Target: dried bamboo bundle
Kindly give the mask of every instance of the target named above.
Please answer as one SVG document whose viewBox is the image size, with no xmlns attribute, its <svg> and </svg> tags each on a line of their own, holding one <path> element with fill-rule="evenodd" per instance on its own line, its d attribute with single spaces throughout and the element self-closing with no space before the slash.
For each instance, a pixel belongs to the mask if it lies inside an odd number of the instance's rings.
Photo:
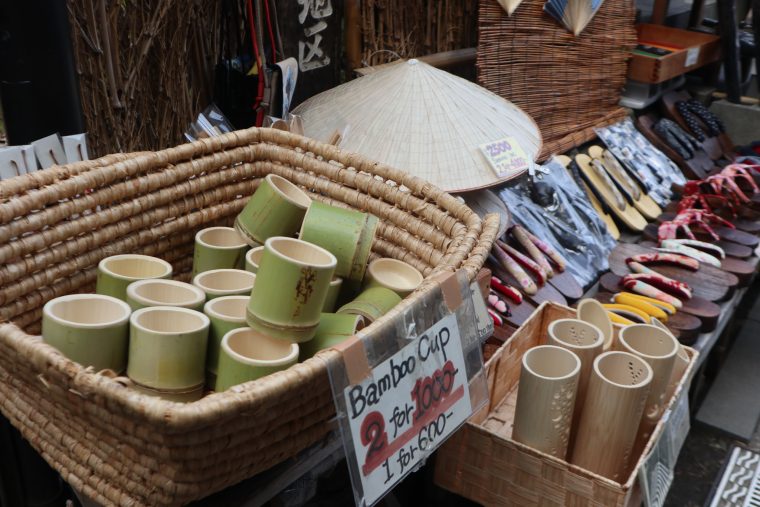
<svg viewBox="0 0 760 507">
<path fill-rule="evenodd" d="M 388 62 L 397 59 L 394 53 L 401 57 L 406 58 L 475 46 L 477 39 L 476 16 L 477 3 L 470 0 L 361 0 L 362 38 L 362 58 L 369 66 Z"/>
<path fill-rule="evenodd" d="M 213 66 L 220 35 L 217 25 L 221 2 L 194 0 L 189 3 L 175 0 L 133 0 L 129 2 L 109 2 L 94 0 L 69 0 L 67 4 L 71 26 L 71 35 L 79 79 L 81 100 L 85 122 L 89 135 L 90 153 L 94 154 L 162 148 L 181 142 L 186 125 L 210 101 Z"/>
<path fill-rule="evenodd" d="M 479 84 L 516 104 L 534 118 L 542 133 L 544 145 L 539 158 L 566 151 L 594 137 L 593 128 L 623 118 L 626 113 L 618 104 L 621 90 L 625 82 L 629 55 L 636 43 L 633 3 L 629 0 L 606 0 L 583 32 L 576 37 L 543 12 L 544 0 L 525 0 L 510 18 L 496 0 L 482 0 L 480 4 L 478 21 L 479 35 L 477 64 Z"/>
</svg>

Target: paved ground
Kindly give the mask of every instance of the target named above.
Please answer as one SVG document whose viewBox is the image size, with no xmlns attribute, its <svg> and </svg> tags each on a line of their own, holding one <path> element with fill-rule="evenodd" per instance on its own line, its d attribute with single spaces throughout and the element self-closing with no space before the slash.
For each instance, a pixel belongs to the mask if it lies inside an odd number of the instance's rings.
<svg viewBox="0 0 760 507">
<path fill-rule="evenodd" d="M 675 478 L 666 502 L 666 507 L 691 507 L 702 506 L 709 500 L 712 489 L 718 478 L 729 451 L 734 444 L 739 444 L 760 452 L 760 431 L 756 429 L 752 440 L 747 444 L 734 440 L 719 431 L 694 423 L 682 450 L 675 471 Z M 737 310 L 735 326 L 736 332 L 752 330 L 760 340 L 760 300 L 758 296 L 760 285 L 756 282 L 752 290 L 748 292 L 743 305 Z M 721 351 L 717 351 L 718 359 L 720 359 Z"/>
</svg>

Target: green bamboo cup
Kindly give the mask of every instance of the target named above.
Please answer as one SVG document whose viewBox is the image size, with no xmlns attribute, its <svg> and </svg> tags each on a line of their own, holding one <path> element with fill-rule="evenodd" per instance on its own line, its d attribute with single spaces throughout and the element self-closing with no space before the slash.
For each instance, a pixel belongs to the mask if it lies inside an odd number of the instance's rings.
<svg viewBox="0 0 760 507">
<path fill-rule="evenodd" d="M 386 258 L 374 260 L 368 265 L 366 279 L 365 288 L 378 287 L 376 286 L 384 287 L 393 291 L 403 298 L 409 295 L 420 286 L 424 278 L 422 274 L 415 268 L 407 263 L 396 259 Z"/>
<path fill-rule="evenodd" d="M 338 277 L 334 277 L 330 283 L 325 302 L 322 309 L 323 312 L 329 313 L 334 311 L 340 292 L 342 285 L 342 279 Z"/>
<path fill-rule="evenodd" d="M 269 174 L 264 179 L 239 215 L 236 218 L 234 225 L 243 238 L 253 247 L 263 245 L 268 238 L 278 236 L 293 236 L 299 229 L 311 200 L 305 192 L 289 181 L 277 175 Z"/>
<path fill-rule="evenodd" d="M 336 207 L 313 200 L 304 218 L 299 238 L 322 247 L 334 254 L 337 259 L 336 275 L 350 282 L 357 284 L 363 279 L 379 221 L 374 215 Z"/>
<path fill-rule="evenodd" d="M 217 373 L 221 342 L 225 334 L 233 329 L 247 327 L 246 320 L 246 310 L 250 296 L 224 296 L 208 301 L 203 310 L 210 320 L 209 336 L 206 360 L 207 382 L 208 386 L 214 386 Z"/>
<path fill-rule="evenodd" d="M 186 308 L 201 311 L 205 302 L 205 293 L 199 288 L 193 285 L 175 280 L 155 279 L 148 279 L 134 282 L 127 287 L 127 295 L 126 300 L 133 311 L 152 306 L 173 306 Z"/>
<path fill-rule="evenodd" d="M 164 390 L 188 390 L 204 383 L 207 342 L 210 323 L 209 318 L 202 313 L 184 308 L 174 307 L 148 307 L 135 311 L 130 318 L 130 335 L 127 374 L 132 381 L 149 388 Z"/>
<path fill-rule="evenodd" d="M 129 336 L 129 321 L 131 310 L 125 302 L 110 296 L 94 294 L 73 294 L 59 297 L 51 300 L 44 305 L 42 319 L 42 335 L 43 341 L 53 346 L 70 359 L 86 367 L 91 366 L 97 371 L 108 369 L 118 374 L 123 372 L 127 364 L 127 352 Z"/>
<path fill-rule="evenodd" d="M 298 362 L 299 345 L 270 337 L 250 328 L 238 328 L 230 331 L 222 339 L 218 374 L 215 388 L 216 392 L 222 392 L 233 386 L 263 377 L 278 371 L 286 369 Z"/>
<path fill-rule="evenodd" d="M 195 239 L 192 274 L 192 278 L 202 272 L 218 269 L 243 269 L 245 265 L 245 255 L 249 247 L 247 243 L 233 227 L 212 227 L 200 230 L 196 235 Z"/>
<path fill-rule="evenodd" d="M 158 258 L 144 255 L 132 254 L 113 255 L 102 259 L 98 265 L 96 288 L 98 294 L 108 295 L 126 301 L 126 292 L 128 285 L 135 281 L 146 279 L 169 279 L 172 274 L 172 266 L 167 262 Z"/>
<path fill-rule="evenodd" d="M 218 269 L 200 273 L 193 278 L 193 284 L 203 290 L 208 300 L 223 296 L 236 295 L 250 295 L 256 280 L 256 274 L 244 270 L 230 269 Z"/>
<path fill-rule="evenodd" d="M 312 357 L 321 350 L 329 348 L 339 344 L 354 335 L 364 326 L 364 319 L 361 315 L 347 314 L 323 313 L 316 331 L 315 337 L 307 342 L 299 344 L 299 361 L 304 361 Z"/>
<path fill-rule="evenodd" d="M 257 273 L 262 255 L 263 255 L 264 247 L 260 246 L 251 249 L 246 253 L 245 260 L 245 269 L 250 272 Z"/>
<path fill-rule="evenodd" d="M 157 389 L 143 386 L 133 381 L 130 387 L 133 390 L 142 394 L 153 397 L 159 397 L 165 400 L 181 403 L 188 403 L 196 401 L 203 397 L 205 385 L 203 384 L 191 388 L 175 390 Z"/>
<path fill-rule="evenodd" d="M 389 311 L 401 301 L 401 297 L 391 290 L 384 287 L 371 287 L 363 291 L 352 301 L 342 306 L 337 312 L 340 314 L 352 314 L 364 316 L 367 325 L 373 322 Z"/>
<path fill-rule="evenodd" d="M 307 341 L 314 336 L 334 272 L 337 261 L 331 253 L 320 247 L 297 239 L 281 237 L 267 239 L 246 315 L 248 325 L 260 332 L 272 337 L 297 342 Z"/>
</svg>

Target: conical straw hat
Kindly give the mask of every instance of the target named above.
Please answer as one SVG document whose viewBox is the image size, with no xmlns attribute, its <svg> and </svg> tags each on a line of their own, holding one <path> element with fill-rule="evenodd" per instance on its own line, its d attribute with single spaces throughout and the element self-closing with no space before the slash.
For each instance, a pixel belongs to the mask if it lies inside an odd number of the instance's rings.
<svg viewBox="0 0 760 507">
<path fill-rule="evenodd" d="M 339 146 L 342 150 L 355 152 L 423 178 L 448 191 L 464 191 L 490 186 L 515 176 L 511 173 L 499 178 L 481 149 L 481 145 L 510 137 L 517 142 L 530 162 L 540 153 L 541 139 L 538 127 L 526 113 L 506 100 L 475 84 L 416 60 L 411 60 L 388 66 L 310 98 L 292 113 L 303 116 L 305 136 L 327 142 L 337 132 L 342 134 Z"/>
</svg>

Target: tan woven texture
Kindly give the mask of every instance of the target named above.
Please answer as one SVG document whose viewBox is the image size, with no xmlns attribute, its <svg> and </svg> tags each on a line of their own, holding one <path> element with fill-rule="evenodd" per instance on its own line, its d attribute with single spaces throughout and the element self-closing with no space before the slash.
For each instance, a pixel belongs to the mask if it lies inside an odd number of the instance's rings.
<svg viewBox="0 0 760 507">
<path fill-rule="evenodd" d="M 637 42 L 634 20 L 635 10 L 631 0 L 606 0 L 583 32 L 576 37 L 543 11 L 544 0 L 523 0 L 510 18 L 496 0 L 482 0 L 479 4 L 479 38 L 477 56 L 478 83 L 519 106 L 534 119 L 540 128 L 544 143 L 539 159 L 564 152 L 595 137 L 592 127 L 605 125 L 626 117 L 626 111 L 617 105 L 626 80 L 627 61 Z"/>
<path fill-rule="evenodd" d="M 427 274 L 464 268 L 472 279 L 486 258 L 499 224 L 493 216 L 483 221 L 461 202 L 424 181 L 403 172 L 317 142 L 278 130 L 250 129 L 157 152 L 110 156 L 94 161 L 48 169 L 0 183 L 0 316 L 6 323 L 0 325 L 0 409 L 67 482 L 100 503 L 136 506 L 179 505 L 205 496 L 261 472 L 325 437 L 334 411 L 324 359 L 335 360 L 337 352 L 329 351 L 287 370 L 184 405 L 139 395 L 108 376 L 89 371 L 63 357 L 37 337 L 41 308 L 47 300 L 62 294 L 91 291 L 98 261 L 108 255 L 131 252 L 160 256 L 173 263 L 176 278 L 187 279 L 191 266 L 194 233 L 211 224 L 230 224 L 265 175 L 274 172 L 302 186 L 315 199 L 373 213 L 382 220 L 372 255 L 402 258 Z M 429 277 L 419 290 L 366 330 L 369 335 L 435 285 Z"/>
</svg>

